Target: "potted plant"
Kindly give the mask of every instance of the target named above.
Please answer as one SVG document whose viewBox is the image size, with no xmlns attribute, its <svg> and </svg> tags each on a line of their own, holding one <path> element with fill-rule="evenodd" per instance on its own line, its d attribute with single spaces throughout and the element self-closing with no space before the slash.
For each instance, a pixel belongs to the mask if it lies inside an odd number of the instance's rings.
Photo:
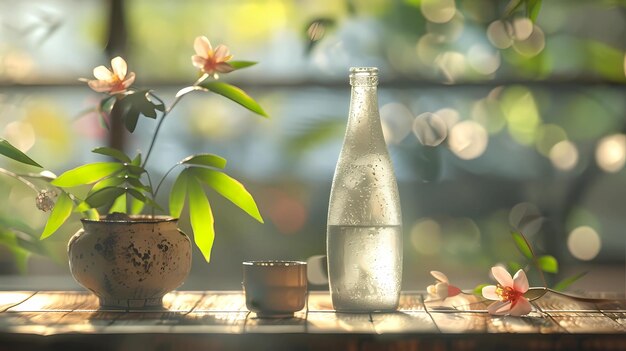
<svg viewBox="0 0 626 351">
<path fill-rule="evenodd" d="M 213 213 L 205 192 L 207 187 L 212 189 L 229 200 L 259 222 L 263 222 L 254 199 L 242 184 L 225 173 L 226 160 L 220 156 L 207 153 L 188 156 L 175 164 L 157 181 L 152 178 L 148 166 L 163 123 L 172 110 L 184 96 L 194 91 L 212 92 L 221 95 L 262 116 L 268 117 L 262 108 L 241 89 L 218 80 L 218 73 L 227 73 L 254 65 L 248 61 L 232 61 L 227 47 L 221 44 L 214 49 L 206 37 L 196 37 L 194 44 L 196 55 L 192 55 L 192 63 L 202 74 L 195 83 L 178 91 L 169 107 L 151 90 L 133 88 L 135 73 L 129 72 L 124 58 L 116 57 L 111 62 L 111 69 L 101 65 L 93 70 L 95 80 L 82 79 L 94 90 L 105 94 L 95 109 L 105 125 L 110 119 L 119 118 L 130 133 L 134 132 L 140 116 L 158 120 L 146 154 L 127 155 L 123 151 L 108 147 L 98 147 L 91 151 L 107 157 L 111 160 L 85 164 L 55 176 L 50 172 L 43 172 L 37 175 L 48 180 L 52 187 L 40 191 L 37 198 L 38 209 L 51 212 L 40 239 L 45 239 L 57 231 L 73 212 L 81 212 L 83 227 L 69 240 L 68 249 L 70 269 L 75 279 L 98 296 L 102 307 L 125 308 L 139 308 L 160 306 L 163 295 L 181 285 L 189 273 L 191 262 L 191 246 L 189 238 L 177 228 L 177 221 L 186 202 L 195 243 L 208 263 L 214 239 Z M 156 200 L 166 178 L 180 169 L 169 193 L 169 215 L 155 215 L 166 211 Z M 0 153 L 21 162 L 37 166 L 38 164 L 8 144 L 0 143 Z M 148 207 L 148 214 L 140 215 Z"/>
</svg>

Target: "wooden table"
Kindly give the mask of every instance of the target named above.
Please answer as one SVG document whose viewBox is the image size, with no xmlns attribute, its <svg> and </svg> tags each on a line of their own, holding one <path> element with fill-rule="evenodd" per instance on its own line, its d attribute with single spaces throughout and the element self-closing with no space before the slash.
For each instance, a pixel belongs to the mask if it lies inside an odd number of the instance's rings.
<svg viewBox="0 0 626 351">
<path fill-rule="evenodd" d="M 486 313 L 487 302 L 476 296 L 462 295 L 437 302 L 425 302 L 423 292 L 407 292 L 402 295 L 400 310 L 395 313 L 350 314 L 333 312 L 328 292 L 310 292 L 307 308 L 296 313 L 294 318 L 274 320 L 256 318 L 255 314 L 247 311 L 242 293 L 217 291 L 199 292 L 173 292 L 164 298 L 165 309 L 156 311 L 117 311 L 99 310 L 95 296 L 86 292 L 0 292 L 0 351 L 41 349 L 80 350 L 230 350 L 235 349 L 258 350 L 472 350 L 626 350 L 626 301 L 623 296 L 600 294 L 594 295 L 611 299 L 600 303 L 583 303 L 549 293 L 532 304 L 536 308 L 530 315 L 522 317 L 492 317 Z"/>
</svg>

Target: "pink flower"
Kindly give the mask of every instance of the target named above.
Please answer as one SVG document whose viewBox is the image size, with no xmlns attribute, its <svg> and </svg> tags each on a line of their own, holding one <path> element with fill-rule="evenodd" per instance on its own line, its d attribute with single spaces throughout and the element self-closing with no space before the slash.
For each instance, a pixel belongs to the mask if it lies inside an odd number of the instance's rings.
<svg viewBox="0 0 626 351">
<path fill-rule="evenodd" d="M 442 300 L 448 297 L 452 297 L 457 295 L 461 293 L 461 290 L 457 287 L 450 284 L 448 279 L 446 275 L 441 272 L 437 271 L 431 271 L 430 274 L 438 281 L 433 285 L 427 286 L 427 291 L 430 297 Z"/>
<path fill-rule="evenodd" d="M 525 315 L 531 312 L 532 308 L 531 304 L 524 295 L 529 289 L 529 284 L 525 272 L 521 269 L 512 277 L 504 268 L 496 266 L 491 269 L 492 274 L 498 282 L 497 286 L 487 286 L 482 289 L 482 294 L 487 300 L 497 300 L 488 307 L 488 312 L 493 315 L 507 315 L 518 316 Z"/>
<path fill-rule="evenodd" d="M 234 69 L 231 65 L 226 62 L 232 58 L 227 47 L 223 45 L 218 45 L 214 51 L 208 39 L 204 36 L 198 36 L 194 42 L 194 47 L 196 54 L 191 57 L 194 66 L 198 68 L 203 72 L 207 74 L 216 76 L 216 72 L 225 73 L 233 71 Z"/>
<path fill-rule="evenodd" d="M 111 70 L 104 66 L 99 66 L 93 69 L 93 73 L 96 79 L 97 80 L 86 80 L 90 88 L 91 88 L 97 92 L 106 92 L 110 94 L 114 94 L 124 92 L 130 86 L 131 86 L 135 79 L 135 73 L 131 72 L 127 74 L 127 64 L 124 59 L 118 56 L 111 60 Z"/>
</svg>

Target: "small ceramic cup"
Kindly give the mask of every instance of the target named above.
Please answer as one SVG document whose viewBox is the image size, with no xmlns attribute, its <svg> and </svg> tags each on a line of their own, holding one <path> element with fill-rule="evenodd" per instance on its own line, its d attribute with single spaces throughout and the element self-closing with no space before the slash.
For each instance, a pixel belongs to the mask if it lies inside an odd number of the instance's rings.
<svg viewBox="0 0 626 351">
<path fill-rule="evenodd" d="M 251 311 L 256 313 L 258 318 L 286 318 L 293 317 L 294 312 L 301 310 L 305 306 L 307 294 L 307 279 L 306 262 L 292 261 L 277 261 L 249 261 L 243 262 L 243 286 L 245 294 L 247 308 Z"/>
</svg>

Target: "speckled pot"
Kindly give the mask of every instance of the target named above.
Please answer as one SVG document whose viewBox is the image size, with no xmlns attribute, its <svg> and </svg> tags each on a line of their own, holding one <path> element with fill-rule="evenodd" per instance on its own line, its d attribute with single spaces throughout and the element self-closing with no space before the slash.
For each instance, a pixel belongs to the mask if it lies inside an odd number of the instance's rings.
<svg viewBox="0 0 626 351">
<path fill-rule="evenodd" d="M 191 266 L 191 243 L 188 237 L 177 228 L 177 219 L 166 217 L 151 217 L 133 216 L 130 221 L 100 220 L 82 219 L 83 227 L 68 242 L 68 253 L 70 270 L 76 281 L 99 297 L 101 308 L 128 309 L 157 308 L 162 307 L 163 296 L 181 285 L 189 274 Z"/>
</svg>

